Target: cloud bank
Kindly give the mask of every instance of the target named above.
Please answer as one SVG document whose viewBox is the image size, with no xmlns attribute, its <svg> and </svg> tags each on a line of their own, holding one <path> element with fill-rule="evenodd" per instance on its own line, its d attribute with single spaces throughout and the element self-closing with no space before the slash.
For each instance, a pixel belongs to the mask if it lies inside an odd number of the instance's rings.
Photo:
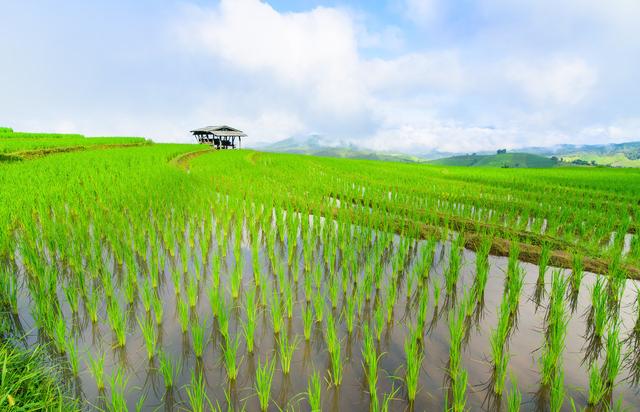
<svg viewBox="0 0 640 412">
<path fill-rule="evenodd" d="M 223 0 L 211 3 L 171 3 L 161 8 L 154 2 L 143 1 L 135 11 L 125 2 L 114 1 L 108 9 L 82 10 L 79 3 L 60 11 L 54 21 L 35 22 L 39 15 L 25 6 L 13 6 L 13 38 L 0 40 L 0 54 L 24 67 L 0 66 L 1 84 L 5 97 L 0 104 L 0 121 L 18 128 L 85 132 L 89 134 L 142 134 L 158 140 L 187 141 L 190 128 L 223 121 L 246 130 L 253 141 L 270 141 L 313 134 L 377 149 L 412 151 L 472 151 L 565 143 L 595 143 L 640 140 L 640 85 L 635 81 L 640 63 L 639 29 L 640 7 L 636 1 L 527 0 L 520 2 L 489 0 L 473 4 L 435 0 L 408 0 L 376 6 L 345 2 L 342 6 L 316 4 L 305 9 L 289 9 L 258 0 Z M 92 35 L 82 40 L 58 28 L 80 17 Z M 37 67 L 39 49 L 52 51 L 48 67 Z M 53 36 L 27 32 L 26 27 L 55 32 Z"/>
</svg>

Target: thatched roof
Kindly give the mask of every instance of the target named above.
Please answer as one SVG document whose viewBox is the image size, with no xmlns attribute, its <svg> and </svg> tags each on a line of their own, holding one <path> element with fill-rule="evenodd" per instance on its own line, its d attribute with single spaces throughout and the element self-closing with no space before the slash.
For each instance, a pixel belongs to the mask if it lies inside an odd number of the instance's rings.
<svg viewBox="0 0 640 412">
<path fill-rule="evenodd" d="M 191 133 L 196 134 L 212 134 L 217 136 L 226 137 L 224 136 L 233 137 L 231 136 L 240 137 L 244 137 L 247 135 L 242 131 L 229 126 L 223 125 L 221 126 L 209 126 L 197 129 L 191 131 Z"/>
</svg>

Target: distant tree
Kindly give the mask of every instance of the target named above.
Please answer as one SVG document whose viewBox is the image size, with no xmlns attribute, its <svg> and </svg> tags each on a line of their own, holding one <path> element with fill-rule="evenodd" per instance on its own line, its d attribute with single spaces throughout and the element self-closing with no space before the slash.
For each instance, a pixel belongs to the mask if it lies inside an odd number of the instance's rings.
<svg viewBox="0 0 640 412">
<path fill-rule="evenodd" d="M 474 154 L 473 152 L 471 156 L 475 156 L 478 155 L 474 152 Z"/>
<path fill-rule="evenodd" d="M 558 162 L 559 159 L 555 156 L 552 156 L 551 159 L 552 161 L 557 162 Z"/>
<path fill-rule="evenodd" d="M 498 149 L 497 152 L 497 154 L 506 154 L 507 150 L 505 149 Z"/>
</svg>

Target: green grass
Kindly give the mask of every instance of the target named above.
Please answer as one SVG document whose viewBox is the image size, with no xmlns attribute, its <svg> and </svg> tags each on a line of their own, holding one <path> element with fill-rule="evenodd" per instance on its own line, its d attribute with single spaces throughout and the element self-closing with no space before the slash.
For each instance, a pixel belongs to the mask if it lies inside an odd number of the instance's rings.
<svg viewBox="0 0 640 412">
<path fill-rule="evenodd" d="M 72 398 L 67 389 L 63 385 L 62 371 L 47 358 L 45 348 L 39 346 L 26 350 L 17 347 L 7 341 L 0 343 L 0 410 L 22 410 L 26 411 L 47 410 L 79 411 L 80 407 L 77 401 Z"/>
</svg>

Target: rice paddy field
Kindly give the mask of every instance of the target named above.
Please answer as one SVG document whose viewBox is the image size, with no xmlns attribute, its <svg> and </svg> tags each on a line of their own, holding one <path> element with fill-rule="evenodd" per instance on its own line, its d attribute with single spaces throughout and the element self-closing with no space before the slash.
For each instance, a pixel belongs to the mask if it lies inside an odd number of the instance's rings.
<svg viewBox="0 0 640 412">
<path fill-rule="evenodd" d="M 0 322 L 1 346 L 0 409 L 7 410 L 346 411 L 495 411 L 637 410 L 640 406 L 640 309 L 637 280 L 640 276 L 640 171 L 629 169 L 478 169 L 263 153 L 249 150 L 212 151 L 203 146 L 145 143 L 135 140 L 89 150 L 54 152 L 0 163 Z M 12 147 L 11 152 L 48 148 L 45 140 Z M 79 145 L 75 137 L 60 137 L 58 148 Z M 15 144 L 0 137 L 0 147 Z"/>
</svg>

